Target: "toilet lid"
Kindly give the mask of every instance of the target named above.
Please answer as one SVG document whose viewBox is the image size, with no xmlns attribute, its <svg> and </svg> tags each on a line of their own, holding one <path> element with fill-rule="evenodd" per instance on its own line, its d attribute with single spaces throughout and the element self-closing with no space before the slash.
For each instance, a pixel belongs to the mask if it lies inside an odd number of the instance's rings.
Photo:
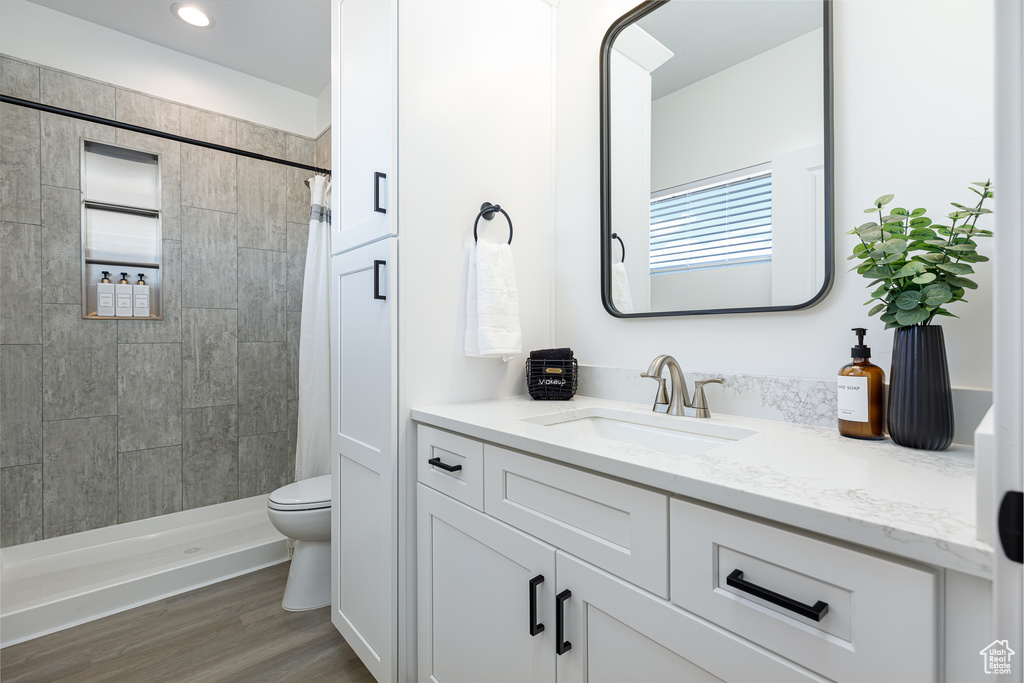
<svg viewBox="0 0 1024 683">
<path fill-rule="evenodd" d="M 298 481 L 275 490 L 269 497 L 269 502 L 272 506 L 285 509 L 292 508 L 309 509 L 321 507 L 329 507 L 331 503 L 331 475 L 320 476 Z"/>
</svg>

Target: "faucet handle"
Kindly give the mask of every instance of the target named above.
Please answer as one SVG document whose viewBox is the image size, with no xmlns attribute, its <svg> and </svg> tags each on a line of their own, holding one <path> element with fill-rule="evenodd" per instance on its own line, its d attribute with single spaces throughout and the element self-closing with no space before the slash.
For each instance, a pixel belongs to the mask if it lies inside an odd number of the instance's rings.
<svg viewBox="0 0 1024 683">
<path fill-rule="evenodd" d="M 669 405 L 669 400 L 666 389 L 666 379 L 663 377 L 644 373 L 640 376 L 644 378 L 654 379 L 658 382 L 658 386 L 652 410 L 657 411 L 659 405 Z"/>
<path fill-rule="evenodd" d="M 670 402 L 668 396 L 666 389 L 666 379 L 658 374 L 651 374 L 650 369 L 649 371 L 641 374 L 641 378 L 647 378 L 656 380 L 658 382 L 658 386 L 652 410 L 656 412 L 659 405 L 663 405 L 668 406 Z"/>
<path fill-rule="evenodd" d="M 704 391 L 704 385 L 708 383 L 714 383 L 723 384 L 723 378 L 714 378 L 706 380 L 695 381 L 695 395 L 693 407 L 695 411 L 695 417 L 702 418 L 706 418 L 710 417 L 710 412 L 707 405 L 706 397 Z"/>
</svg>

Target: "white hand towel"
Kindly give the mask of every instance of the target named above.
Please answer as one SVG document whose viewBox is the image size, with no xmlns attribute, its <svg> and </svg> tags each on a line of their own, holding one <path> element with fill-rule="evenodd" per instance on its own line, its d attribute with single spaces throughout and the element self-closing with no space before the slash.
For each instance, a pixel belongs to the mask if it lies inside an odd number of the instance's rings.
<svg viewBox="0 0 1024 683">
<path fill-rule="evenodd" d="M 624 313 L 633 313 L 633 304 L 629 284 L 625 267 L 622 262 L 617 262 L 612 264 L 612 303 L 619 312 Z"/>
<path fill-rule="evenodd" d="M 465 352 L 467 356 L 499 358 L 508 363 L 515 355 L 522 353 L 522 337 L 519 319 L 519 307 L 512 251 L 510 245 L 478 242 L 473 245 L 470 259 L 467 296 L 467 322 L 465 338 Z"/>
</svg>

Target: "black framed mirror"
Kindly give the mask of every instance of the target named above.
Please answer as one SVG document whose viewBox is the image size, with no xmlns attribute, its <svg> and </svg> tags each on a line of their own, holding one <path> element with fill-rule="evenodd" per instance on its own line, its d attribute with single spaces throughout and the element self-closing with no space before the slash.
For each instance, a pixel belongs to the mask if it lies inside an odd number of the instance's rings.
<svg viewBox="0 0 1024 683">
<path fill-rule="evenodd" d="M 606 33 L 600 52 L 602 302 L 616 318 L 784 311 L 810 307 L 825 298 L 833 282 L 833 222 L 831 8 L 829 0 L 648 0 L 615 21 Z"/>
</svg>

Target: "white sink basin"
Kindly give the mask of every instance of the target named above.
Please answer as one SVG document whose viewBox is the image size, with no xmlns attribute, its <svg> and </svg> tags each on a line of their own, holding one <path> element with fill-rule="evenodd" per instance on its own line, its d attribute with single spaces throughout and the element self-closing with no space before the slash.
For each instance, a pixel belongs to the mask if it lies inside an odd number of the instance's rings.
<svg viewBox="0 0 1024 683">
<path fill-rule="evenodd" d="M 709 423 L 703 420 L 655 413 L 645 414 L 610 408 L 589 407 L 582 409 L 522 418 L 523 421 L 586 436 L 608 439 L 623 443 L 634 444 L 674 454 L 692 455 L 706 452 L 716 447 L 754 435 L 755 431 L 724 425 Z"/>
</svg>

